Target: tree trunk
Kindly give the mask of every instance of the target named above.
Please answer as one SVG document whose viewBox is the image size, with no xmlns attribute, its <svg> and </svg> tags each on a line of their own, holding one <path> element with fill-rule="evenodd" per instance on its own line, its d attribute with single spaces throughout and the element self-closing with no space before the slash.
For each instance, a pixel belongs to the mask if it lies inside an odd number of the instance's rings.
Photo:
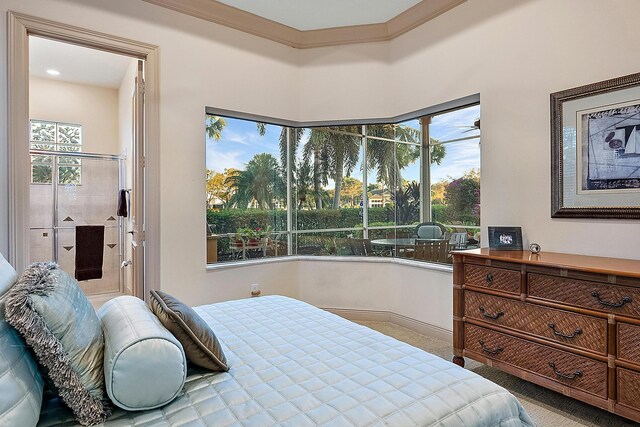
<svg viewBox="0 0 640 427">
<path fill-rule="evenodd" d="M 333 205 L 333 209 L 339 209 L 340 205 L 341 192 L 344 168 L 342 159 L 338 159 L 336 167 L 335 183 L 335 187 Z"/>
<path fill-rule="evenodd" d="M 320 160 L 318 152 L 314 149 L 313 160 L 313 169 L 314 193 L 316 209 L 322 209 L 323 207 L 322 199 L 321 194 L 321 183 L 320 164 Z"/>
</svg>

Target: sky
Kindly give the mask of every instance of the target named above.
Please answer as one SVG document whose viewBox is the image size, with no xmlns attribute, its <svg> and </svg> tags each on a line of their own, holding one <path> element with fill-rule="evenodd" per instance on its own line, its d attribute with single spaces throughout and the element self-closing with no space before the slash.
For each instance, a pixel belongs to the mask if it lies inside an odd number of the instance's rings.
<svg viewBox="0 0 640 427">
<path fill-rule="evenodd" d="M 266 125 L 266 133 L 263 137 L 259 135 L 255 122 L 229 118 L 225 118 L 226 124 L 219 142 L 206 137 L 206 163 L 207 169 L 221 172 L 226 168 L 244 169 L 246 164 L 258 153 L 268 153 L 273 155 L 276 159 L 280 159 L 279 144 L 279 138 L 282 127 L 272 125 Z M 444 179 L 461 177 L 468 170 L 480 167 L 480 158 L 479 137 L 466 141 L 447 143 L 445 157 L 440 165 L 432 165 L 431 172 L 431 182 L 435 183 Z M 429 130 L 431 138 L 443 141 L 479 135 L 479 131 L 465 132 L 480 115 L 480 105 L 474 106 L 433 117 Z M 404 179 L 418 181 L 420 172 L 419 161 L 417 161 L 403 170 L 402 175 Z M 362 181 L 361 161 L 351 176 Z M 419 120 L 413 120 L 402 124 L 419 129 Z M 375 172 L 369 172 L 369 182 L 373 182 L 375 178 Z M 330 182 L 328 188 L 332 187 L 334 183 Z M 305 133 L 304 142 L 308 133 Z"/>
</svg>

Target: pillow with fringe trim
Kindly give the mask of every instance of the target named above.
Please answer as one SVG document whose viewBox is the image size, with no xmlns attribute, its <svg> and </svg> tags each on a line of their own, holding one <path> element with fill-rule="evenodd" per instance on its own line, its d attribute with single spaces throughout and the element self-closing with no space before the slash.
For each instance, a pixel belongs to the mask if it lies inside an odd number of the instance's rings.
<svg viewBox="0 0 640 427">
<path fill-rule="evenodd" d="M 6 300 L 6 320 L 24 337 L 27 344 L 31 346 L 38 360 L 45 370 L 44 374 L 53 382 L 62 400 L 73 412 L 78 422 L 84 425 L 94 425 L 104 422 L 111 412 L 104 391 L 103 357 L 104 339 L 100 322 L 91 304 L 75 280 L 54 263 L 35 263 L 26 269 L 18 281 L 8 293 Z"/>
</svg>

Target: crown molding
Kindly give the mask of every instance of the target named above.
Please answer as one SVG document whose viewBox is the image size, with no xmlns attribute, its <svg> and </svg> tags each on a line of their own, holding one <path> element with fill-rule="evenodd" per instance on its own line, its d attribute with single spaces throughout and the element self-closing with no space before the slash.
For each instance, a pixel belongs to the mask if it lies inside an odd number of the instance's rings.
<svg viewBox="0 0 640 427">
<path fill-rule="evenodd" d="M 467 1 L 465 0 L 424 0 L 384 23 L 368 24 L 302 31 L 225 4 L 215 0 L 143 0 L 143 1 L 235 29 L 296 48 L 303 49 L 361 43 L 389 41 L 411 30 Z"/>
</svg>

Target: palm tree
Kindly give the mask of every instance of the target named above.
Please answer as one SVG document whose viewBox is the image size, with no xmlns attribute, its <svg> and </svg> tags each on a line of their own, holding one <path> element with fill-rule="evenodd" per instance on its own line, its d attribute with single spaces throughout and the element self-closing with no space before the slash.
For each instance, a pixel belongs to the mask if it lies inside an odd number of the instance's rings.
<svg viewBox="0 0 640 427">
<path fill-rule="evenodd" d="M 384 138 L 387 140 L 369 139 L 367 149 L 367 157 L 366 161 L 368 169 L 377 171 L 377 181 L 385 183 L 388 187 L 399 188 L 402 181 L 401 170 L 419 158 L 420 152 L 420 147 L 414 145 L 400 144 L 387 141 L 390 140 L 413 143 L 419 143 L 421 140 L 421 131 L 404 125 L 385 124 L 383 125 L 373 125 L 367 127 L 367 132 L 369 136 Z"/>
<path fill-rule="evenodd" d="M 313 155 L 314 189 L 316 196 L 316 208 L 321 208 L 321 186 L 327 184 L 329 177 L 334 180 L 334 190 L 333 209 L 338 209 L 340 205 L 341 190 L 344 176 L 349 176 L 354 169 L 360 157 L 360 137 L 347 133 L 359 133 L 359 126 L 317 128 L 312 129 L 309 137 L 304 147 L 303 158 L 308 161 Z"/>
<path fill-rule="evenodd" d="M 313 180 L 311 166 L 309 162 L 305 162 L 303 161 L 297 169 L 297 172 L 294 177 L 296 199 L 297 201 L 297 209 L 302 210 L 305 205 L 310 208 L 310 202 L 307 200 L 308 196 L 313 194 L 312 190 Z"/>
<path fill-rule="evenodd" d="M 210 138 L 216 141 L 219 141 L 222 135 L 222 131 L 226 125 L 225 119 L 219 116 L 207 115 L 206 120 L 206 135 Z"/>
<path fill-rule="evenodd" d="M 323 186 L 327 186 L 329 178 L 335 181 L 332 208 L 337 209 L 340 205 L 342 181 L 345 176 L 350 176 L 359 160 L 360 144 L 360 137 L 347 133 L 360 134 L 360 126 L 341 126 L 343 127 L 312 128 L 304 145 L 301 165 L 296 161 L 295 156 L 305 131 L 304 129 L 282 127 L 279 138 L 282 178 L 286 183 L 286 166 L 290 166 L 295 182 L 303 178 L 296 173 L 298 168 L 312 161 L 313 191 L 316 209 L 323 209 Z M 420 148 L 412 145 L 394 143 L 387 140 L 418 143 L 422 140 L 420 131 L 407 126 L 394 124 L 385 124 L 381 125 L 368 125 L 366 134 L 388 140 L 368 139 L 366 166 L 369 170 L 377 169 L 378 180 L 390 187 L 397 187 L 396 183 L 402 182 L 401 170 L 416 160 L 420 154 Z M 213 119 L 207 127 L 207 134 L 214 139 L 219 139 L 221 130 L 226 124 L 222 118 L 209 116 Z M 440 163 L 445 154 L 445 147 L 441 145 L 431 145 L 431 163 Z M 262 136 L 266 134 L 266 124 L 258 122 L 256 125 L 258 133 Z M 287 136 L 289 136 L 290 153 L 287 159 Z M 304 187 L 307 182 L 297 182 L 297 186 Z"/>
<path fill-rule="evenodd" d="M 281 198 L 286 194 L 286 184 L 282 179 L 281 169 L 276 158 L 267 153 L 256 154 L 248 163 L 245 171 L 238 171 L 228 178 L 229 184 L 235 188 L 235 193 L 229 203 L 239 208 L 247 208 L 250 204 L 255 203 L 259 209 L 274 209 L 274 200 Z"/>
</svg>

